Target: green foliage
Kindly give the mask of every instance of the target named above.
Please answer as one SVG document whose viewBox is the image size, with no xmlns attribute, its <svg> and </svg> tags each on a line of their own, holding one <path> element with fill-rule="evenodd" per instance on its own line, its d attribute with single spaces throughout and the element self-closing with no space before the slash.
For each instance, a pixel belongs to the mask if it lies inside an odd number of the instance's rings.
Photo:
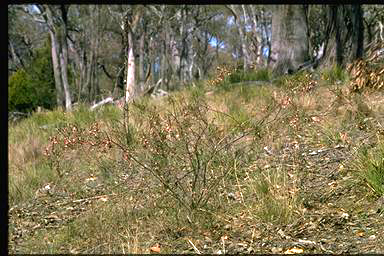
<svg viewBox="0 0 384 256">
<path fill-rule="evenodd" d="M 353 158 L 354 141 L 362 142 L 356 135 L 376 135 L 376 130 L 355 134 L 354 119 L 340 127 L 342 116 L 326 114 L 317 122 L 310 117 L 331 112 L 328 105 L 334 98 L 327 87 L 321 87 L 312 94 L 297 95 L 283 87 L 267 86 L 249 86 L 241 84 L 229 92 L 222 91 L 205 94 L 202 87 L 196 86 L 160 99 L 142 98 L 126 106 L 123 112 L 114 105 L 104 106 L 91 112 L 85 105 L 76 106 L 72 112 L 54 111 L 36 113 L 10 128 L 10 206 L 29 205 L 26 200 L 33 199 L 29 212 L 39 212 L 38 216 L 24 217 L 13 211 L 10 220 L 10 235 L 15 238 L 22 222 L 30 223 L 32 218 L 43 218 L 55 211 L 60 219 L 63 210 L 69 221 L 60 223 L 63 228 L 47 229 L 47 224 L 14 246 L 19 252 L 80 253 L 147 252 L 153 241 L 148 241 L 148 235 L 161 234 L 155 239 L 171 245 L 160 248 L 162 253 L 173 251 L 189 237 L 205 236 L 219 241 L 223 231 L 232 237 L 241 232 L 253 234 L 270 225 L 273 232 L 279 229 L 289 234 L 284 227 L 301 226 L 301 221 L 313 216 L 314 211 L 306 209 L 319 202 L 325 207 L 323 195 L 335 192 L 331 185 L 319 186 L 336 180 L 343 191 L 343 171 L 331 176 Z M 358 167 L 362 178 L 377 192 L 383 187 L 383 144 L 366 150 Z M 352 210 L 344 205 L 344 200 L 334 197 L 349 214 L 355 214 L 356 204 Z M 356 196 L 355 203 L 361 202 L 365 195 L 354 194 L 354 190 L 348 190 L 348 196 Z M 333 148 L 337 144 L 349 143 L 343 135 L 346 131 L 350 137 L 350 146 Z M 86 205 L 78 202 L 91 202 L 79 217 L 76 210 Z M 328 149 L 315 155 L 305 153 L 312 149 Z M 247 227 L 250 222 L 260 224 L 260 230 Z M 53 186 L 49 193 L 41 191 L 48 184 Z M 297 74 L 297 78 L 308 81 L 304 74 Z M 331 163 L 334 152 L 338 160 Z"/>
<path fill-rule="evenodd" d="M 368 149 L 365 147 L 362 148 L 359 153 L 359 157 L 357 161 L 356 168 L 359 172 L 359 176 L 369 185 L 378 196 L 384 195 L 384 143 L 382 142 L 375 147 L 376 148 Z"/>
<path fill-rule="evenodd" d="M 267 69 L 261 69 L 259 70 L 254 70 L 245 72 L 242 70 L 238 70 L 230 75 L 228 78 L 228 82 L 232 83 L 236 83 L 246 81 L 269 81 L 271 75 L 269 70 Z"/>
<path fill-rule="evenodd" d="M 39 106 L 48 109 L 52 109 L 55 105 L 55 86 L 52 65 L 48 43 L 43 48 L 36 50 L 34 57 L 30 65 L 25 69 L 18 69 L 9 79 L 8 90 L 9 94 L 8 99 L 8 111 L 14 111 L 29 112 L 35 110 Z"/>
<path fill-rule="evenodd" d="M 317 87 L 317 81 L 314 79 L 312 74 L 308 72 L 304 71 L 302 72 L 298 72 L 292 75 L 285 75 L 281 77 L 278 79 L 276 84 L 295 93 L 300 92 L 307 92 L 314 88 L 316 85 Z"/>
<path fill-rule="evenodd" d="M 332 84 L 338 82 L 338 81 L 343 82 L 345 82 L 347 78 L 347 74 L 343 68 L 337 65 L 335 65 L 330 68 L 326 69 L 323 70 L 322 75 L 322 79 Z"/>
<path fill-rule="evenodd" d="M 30 123 L 36 126 L 44 126 L 56 128 L 60 125 L 65 123 L 68 122 L 68 115 L 66 115 L 63 111 L 59 109 L 54 109 L 56 110 L 48 111 L 50 112 L 33 113 L 31 117 L 22 122 L 19 126 L 21 126 L 25 123 Z"/>
<path fill-rule="evenodd" d="M 96 112 L 92 111 L 89 110 L 89 106 L 88 106 L 84 104 L 80 104 L 76 110 L 76 111 L 73 112 L 73 117 L 72 122 L 77 125 L 86 124 L 92 123 L 96 121 Z"/>
<path fill-rule="evenodd" d="M 106 119 L 110 120 L 115 121 L 119 120 L 121 116 L 121 110 L 115 106 L 113 105 L 107 105 L 103 107 L 98 111 L 96 113 L 96 118 L 99 119 Z"/>
<path fill-rule="evenodd" d="M 204 97 L 205 92 L 204 87 L 204 83 L 200 82 L 198 82 L 194 85 L 196 86 L 191 86 L 187 87 L 188 93 L 190 93 L 192 97 L 197 98 Z"/>
<path fill-rule="evenodd" d="M 292 184 L 287 183 L 288 177 L 285 172 L 279 169 L 269 169 L 263 170 L 259 169 L 254 171 L 252 181 L 249 185 L 249 187 L 257 198 L 258 205 L 254 213 L 262 220 L 267 222 L 285 224 L 291 222 L 293 215 L 293 209 L 297 209 L 300 202 L 296 198 L 292 198 L 287 191 L 291 188 Z"/>
<path fill-rule="evenodd" d="M 224 91 L 232 90 L 233 86 L 236 84 L 243 82 L 247 82 L 252 83 L 252 81 L 256 81 L 258 82 L 263 81 L 268 82 L 271 78 L 271 74 L 270 70 L 265 68 L 265 69 L 254 70 L 246 71 L 246 72 L 241 69 L 236 69 L 233 71 L 228 72 L 223 74 L 218 74 L 223 77 L 222 79 L 218 79 L 219 83 L 217 85 L 221 89 L 226 90 Z"/>
<path fill-rule="evenodd" d="M 252 122 L 252 118 L 243 106 L 237 102 L 229 102 L 227 103 L 228 109 L 228 114 L 234 118 L 226 120 L 234 129 L 239 131 L 240 133 L 245 128 L 243 127 L 251 126 Z"/>
<path fill-rule="evenodd" d="M 32 106 L 36 106 L 36 102 L 37 100 L 35 96 L 36 94 L 35 88 L 30 86 L 30 82 L 28 79 L 27 73 L 23 70 L 19 70 L 13 74 L 9 79 L 8 94 L 9 92 L 8 101 L 8 110 L 11 111 L 15 110 L 24 111 L 30 111 Z"/>
<path fill-rule="evenodd" d="M 326 35 L 325 31 L 326 25 L 326 14 L 324 6 L 318 5 L 310 5 L 309 8 L 308 12 L 309 34 L 309 39 L 311 44 L 313 48 L 313 50 L 318 51 L 321 46 L 322 42 L 324 42 Z"/>
<path fill-rule="evenodd" d="M 264 69 L 260 69 L 252 72 L 250 73 L 253 77 L 252 76 L 252 80 L 269 81 L 271 80 L 271 71 L 269 69 L 265 68 Z"/>
</svg>

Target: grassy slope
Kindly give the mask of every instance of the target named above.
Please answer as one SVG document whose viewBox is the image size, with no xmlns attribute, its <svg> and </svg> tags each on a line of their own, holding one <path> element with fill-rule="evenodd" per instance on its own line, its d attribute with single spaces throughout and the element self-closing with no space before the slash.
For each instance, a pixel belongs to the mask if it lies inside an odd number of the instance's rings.
<svg viewBox="0 0 384 256">
<path fill-rule="evenodd" d="M 308 77 L 300 76 L 282 80 L 275 86 L 227 86 L 223 89 L 197 88 L 174 93 L 171 102 L 165 98 L 153 100 L 143 99 L 130 107 L 128 125 L 124 126 L 123 111 L 111 106 L 90 113 L 84 106 L 70 114 L 59 111 L 39 113 L 9 128 L 9 185 L 10 217 L 9 222 L 10 252 L 35 253 L 144 253 L 159 243 L 161 252 L 242 252 L 284 252 L 295 247 L 306 252 L 384 252 L 383 208 L 378 198 L 383 195 L 383 152 L 384 96 L 382 92 L 368 93 L 360 95 L 349 94 L 344 86 L 338 86 L 320 81 L 311 88 Z M 76 144 L 67 148 L 59 143 L 49 158 L 43 155 L 44 150 L 50 143 L 50 136 L 61 137 L 56 130 L 75 123 L 77 130 L 84 129 L 83 137 L 97 145 Z M 203 172 L 207 181 L 192 188 L 193 180 Z M 176 186 L 176 176 L 184 174 L 192 179 Z M 107 137 L 124 148 L 125 152 L 114 144 L 103 151 Z M 197 162 L 207 170 L 194 176 L 185 169 L 198 173 Z M 96 135 L 91 135 L 94 122 L 98 122 L 99 128 Z M 207 199 L 205 204 L 198 204 L 195 194 Z M 157 123 L 148 121 L 157 116 L 161 116 Z M 299 242 L 306 238 L 314 243 Z M 184 145 L 191 145 L 190 154 Z M 144 168 L 141 163 L 147 164 L 150 168 Z M 205 191 L 215 191 L 211 196 Z M 224 150 L 216 150 L 224 144 Z M 136 157 L 137 163 L 128 157 Z M 165 181 L 167 176 L 172 182 Z"/>
</svg>

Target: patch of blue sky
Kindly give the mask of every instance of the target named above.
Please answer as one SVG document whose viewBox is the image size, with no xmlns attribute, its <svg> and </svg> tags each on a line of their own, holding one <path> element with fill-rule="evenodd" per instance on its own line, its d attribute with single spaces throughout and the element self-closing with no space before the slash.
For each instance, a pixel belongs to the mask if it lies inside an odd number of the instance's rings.
<svg viewBox="0 0 384 256">
<path fill-rule="evenodd" d="M 209 42 L 209 43 L 212 47 L 216 47 L 218 42 L 217 43 L 217 39 L 216 37 L 212 37 Z M 222 42 L 220 42 L 219 48 L 223 49 L 224 47 L 224 43 Z"/>
</svg>

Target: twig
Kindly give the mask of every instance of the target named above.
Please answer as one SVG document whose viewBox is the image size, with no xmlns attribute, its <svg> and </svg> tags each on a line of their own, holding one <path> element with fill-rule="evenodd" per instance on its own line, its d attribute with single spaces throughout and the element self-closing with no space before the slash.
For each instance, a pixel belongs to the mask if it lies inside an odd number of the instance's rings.
<svg viewBox="0 0 384 256">
<path fill-rule="evenodd" d="M 189 238 L 188 240 L 189 242 L 193 247 L 193 248 L 197 254 L 201 254 L 201 253 L 197 248 L 192 242 Z"/>
<path fill-rule="evenodd" d="M 76 203 L 90 200 L 97 199 L 98 199 L 109 196 L 115 195 L 117 194 L 109 194 L 105 195 L 101 195 L 92 197 L 86 198 L 75 200 L 72 201 L 72 203 Z"/>
<path fill-rule="evenodd" d="M 224 255 L 226 253 L 225 246 L 225 240 L 223 236 L 221 240 L 222 240 L 223 250 Z"/>
</svg>

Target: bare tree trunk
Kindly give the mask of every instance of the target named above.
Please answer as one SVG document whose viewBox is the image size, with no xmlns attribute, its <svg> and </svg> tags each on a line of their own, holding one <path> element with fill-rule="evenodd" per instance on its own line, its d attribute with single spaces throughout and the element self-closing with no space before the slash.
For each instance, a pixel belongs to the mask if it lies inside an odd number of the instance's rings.
<svg viewBox="0 0 384 256">
<path fill-rule="evenodd" d="M 49 32 L 51 40 L 51 54 L 53 67 L 55 83 L 56 93 L 56 98 L 58 108 L 63 106 L 63 93 L 61 77 L 60 65 L 58 53 L 58 44 L 56 36 L 54 32 L 55 31 L 49 30 Z"/>
<path fill-rule="evenodd" d="M 357 4 L 358 5 L 352 5 L 351 8 L 351 14 L 350 16 L 352 20 L 353 27 L 352 38 L 352 42 L 351 53 L 349 59 L 351 62 L 356 59 L 360 58 L 363 56 L 364 44 L 364 33 L 363 14 L 363 10 L 361 5 Z"/>
<path fill-rule="evenodd" d="M 126 103 L 134 96 L 135 92 L 135 59 L 133 51 L 133 43 L 132 34 L 128 32 L 128 39 L 129 43 L 128 54 L 127 67 L 127 71 L 126 86 L 125 101 Z"/>
<path fill-rule="evenodd" d="M 91 42 L 89 55 L 87 59 L 86 70 L 86 77 L 85 84 L 82 89 L 82 94 L 87 97 L 89 102 L 91 101 L 91 95 L 92 81 L 92 77 L 94 66 L 94 59 L 93 42 L 92 44 Z"/>
<path fill-rule="evenodd" d="M 179 68 L 180 61 L 180 57 L 179 50 L 177 47 L 177 43 L 174 35 L 173 34 L 169 42 L 170 53 L 171 65 L 172 75 L 176 75 L 175 79 L 179 79 L 179 74 L 180 66 Z"/>
<path fill-rule="evenodd" d="M 168 65 L 167 64 L 167 56 L 168 58 L 167 51 L 167 40 L 168 38 L 167 33 L 168 33 L 166 28 L 165 27 L 164 36 L 162 48 L 161 66 L 160 77 L 161 75 L 160 79 L 162 79 L 161 85 L 163 88 L 168 86 L 167 82 L 168 82 L 166 78 Z"/>
<path fill-rule="evenodd" d="M 184 63 L 186 42 L 185 43 L 186 38 L 184 30 L 185 30 L 185 24 L 184 19 L 183 19 L 181 23 L 180 26 L 181 45 L 181 50 L 179 60 L 179 68 L 177 72 L 178 73 L 179 81 L 182 81 L 183 79 L 183 63 Z M 184 18 L 185 15 L 184 13 L 184 9 L 182 9 L 181 12 L 181 17 Z"/>
<path fill-rule="evenodd" d="M 88 47 L 85 53 L 85 66 L 84 70 L 85 78 L 85 82 L 82 88 L 82 94 L 87 100 L 89 102 L 96 100 L 95 97 L 97 93 L 98 87 L 96 78 L 97 68 L 97 53 L 99 36 L 97 23 L 98 21 L 98 6 L 91 5 L 87 7 L 89 7 L 90 19 L 88 24 L 88 29 L 86 32 L 86 37 L 85 41 L 88 43 Z"/>
<path fill-rule="evenodd" d="M 383 30 L 384 32 L 384 26 L 382 22 L 381 21 L 377 22 L 379 23 L 379 29 L 378 27 L 379 32 L 377 36 L 377 40 L 380 41 L 378 40 L 384 41 L 384 35 Z"/>
<path fill-rule="evenodd" d="M 124 17 L 124 22 L 123 31 L 127 37 L 127 43 L 126 41 L 128 51 L 127 64 L 126 66 L 127 68 L 126 86 L 125 91 L 125 102 L 128 103 L 130 99 L 134 97 L 137 92 L 135 77 L 135 68 L 134 37 L 139 20 L 142 18 L 142 10 L 140 6 L 136 7 L 136 8 L 132 7 L 128 10 Z"/>
<path fill-rule="evenodd" d="M 101 36 L 100 29 L 101 28 L 100 21 L 100 5 L 95 5 L 96 10 L 95 27 L 96 32 L 95 35 L 95 45 L 94 52 L 95 50 L 94 60 L 94 64 L 93 75 L 94 79 L 93 90 L 93 98 L 96 102 L 98 100 L 97 98 L 100 94 L 99 76 L 98 73 L 99 69 L 98 68 L 99 45 Z"/>
<path fill-rule="evenodd" d="M 52 59 L 54 71 L 55 83 L 58 95 L 57 100 L 58 106 L 62 106 L 63 94 L 63 88 L 64 90 L 64 96 L 66 110 L 71 110 L 72 105 L 69 85 L 68 80 L 68 56 L 67 33 L 67 14 L 68 6 L 60 5 L 61 19 L 58 28 L 53 21 L 53 13 L 54 7 L 49 5 L 45 5 L 46 14 L 46 19 L 48 26 L 51 39 L 51 45 Z"/>
<path fill-rule="evenodd" d="M 219 44 L 217 40 L 216 43 L 215 52 L 216 60 L 220 59 L 219 58 Z"/>
<path fill-rule="evenodd" d="M 259 24 L 257 15 L 253 5 L 250 5 L 250 7 L 252 15 L 251 17 L 252 19 L 254 37 L 255 55 L 255 59 L 257 64 L 262 65 L 263 63 L 263 59 L 262 46 L 263 48 L 262 41 L 263 41 L 258 30 Z"/>
<path fill-rule="evenodd" d="M 68 53 L 67 34 L 67 9 L 68 8 L 61 4 L 60 8 L 63 21 L 62 30 L 61 29 L 62 52 L 60 55 L 60 62 L 63 85 L 65 97 L 65 102 L 66 110 L 69 111 L 72 109 L 72 103 L 71 96 L 68 79 Z"/>
<path fill-rule="evenodd" d="M 326 7 L 327 11 L 328 21 L 326 33 L 326 40 L 323 59 L 321 61 L 323 66 L 331 66 L 335 64 L 342 66 L 357 59 L 362 57 L 363 53 L 364 34 L 363 17 L 363 11 L 360 5 L 331 5 Z"/>
<path fill-rule="evenodd" d="M 205 30 L 204 33 L 204 42 L 203 53 L 205 57 L 203 57 L 203 61 L 198 69 L 198 78 L 201 79 L 202 79 L 203 75 L 205 77 L 207 74 L 209 67 L 212 65 L 213 57 L 208 58 L 208 49 L 209 41 L 210 41 L 208 37 L 208 30 Z"/>
<path fill-rule="evenodd" d="M 366 27 L 368 37 L 366 39 L 365 37 L 366 43 L 366 44 L 370 44 L 373 40 L 372 41 L 373 37 L 373 36 L 371 24 L 370 24 L 365 20 L 363 18 L 363 20 L 365 24 L 365 29 Z"/>
<path fill-rule="evenodd" d="M 75 66 L 77 70 L 74 69 L 74 72 L 78 72 L 76 83 L 77 91 L 78 89 L 77 101 L 80 101 L 81 91 L 83 84 L 85 76 L 84 63 L 84 61 L 80 54 L 78 48 L 77 50 L 74 44 L 74 43 L 69 40 L 69 46 L 72 52 L 74 52 L 74 54 Z"/>
<path fill-rule="evenodd" d="M 146 35 L 145 31 L 145 27 L 143 32 L 140 37 L 139 48 L 139 79 L 140 77 L 139 88 L 140 92 L 144 91 L 145 75 L 144 64 L 145 46 L 145 37 Z"/>
<path fill-rule="evenodd" d="M 150 65 L 151 72 L 150 75 L 150 80 L 151 78 L 150 84 L 152 85 L 156 84 L 156 80 L 155 73 L 156 75 L 155 68 L 155 64 L 157 53 L 154 48 L 155 48 L 154 40 L 152 36 L 151 36 L 149 40 L 148 47 L 148 57 L 149 61 L 148 65 Z M 146 87 L 145 89 L 147 89 Z"/>
<path fill-rule="evenodd" d="M 64 92 L 65 98 L 65 104 L 66 110 L 70 111 L 72 107 L 71 97 L 70 92 L 67 74 L 67 61 L 64 53 L 60 54 L 60 62 L 61 72 L 63 83 Z"/>
<path fill-rule="evenodd" d="M 335 64 L 341 66 L 343 62 L 343 52 L 341 38 L 341 28 L 340 28 L 342 21 L 342 16 L 339 12 L 338 6 L 332 5 L 327 7 L 327 13 L 328 19 L 327 30 L 326 34 L 327 38 L 324 51 L 325 51 L 324 57 L 321 63 L 326 66 L 331 66 Z"/>
<path fill-rule="evenodd" d="M 250 58 L 248 48 L 246 42 L 246 35 L 245 26 L 246 24 L 241 21 L 239 13 L 235 5 L 229 5 L 231 6 L 227 6 L 231 11 L 235 19 L 235 23 L 237 27 L 240 37 L 241 44 L 241 48 L 243 55 L 243 68 L 245 72 L 248 68 L 250 64 Z"/>
<path fill-rule="evenodd" d="M 188 69 L 188 80 L 191 80 L 193 77 L 193 68 L 195 60 L 196 55 L 197 54 L 193 52 L 193 48 L 191 48 L 188 66 L 187 71 Z"/>
<path fill-rule="evenodd" d="M 20 65 L 22 67 L 24 67 L 24 65 L 23 61 L 16 52 L 13 45 L 12 40 L 8 40 L 8 44 L 10 48 L 11 52 L 12 58 L 17 66 Z"/>
<path fill-rule="evenodd" d="M 61 74 L 61 71 L 59 55 L 60 47 L 57 36 L 57 30 L 53 21 L 53 13 L 51 9 L 51 6 L 45 5 L 44 8 L 46 12 L 46 21 L 48 26 L 51 42 L 51 54 L 54 74 L 56 93 L 57 106 L 61 108 L 64 104 L 64 99 Z"/>
<path fill-rule="evenodd" d="M 274 7 L 272 22 L 272 48 L 273 58 L 277 60 L 274 66 L 274 73 L 278 75 L 295 72 L 299 67 L 298 66 L 309 59 L 309 50 L 308 29 L 305 8 L 303 5 L 279 5 Z"/>
<path fill-rule="evenodd" d="M 271 36 L 269 36 L 268 31 L 268 22 L 267 20 L 268 18 L 264 9 L 262 9 L 261 14 L 262 25 L 263 33 L 265 40 L 265 44 L 263 41 L 263 47 L 266 46 L 267 46 L 268 51 L 267 62 L 267 67 L 271 67 L 270 66 L 272 59 L 272 49 Z"/>
</svg>

